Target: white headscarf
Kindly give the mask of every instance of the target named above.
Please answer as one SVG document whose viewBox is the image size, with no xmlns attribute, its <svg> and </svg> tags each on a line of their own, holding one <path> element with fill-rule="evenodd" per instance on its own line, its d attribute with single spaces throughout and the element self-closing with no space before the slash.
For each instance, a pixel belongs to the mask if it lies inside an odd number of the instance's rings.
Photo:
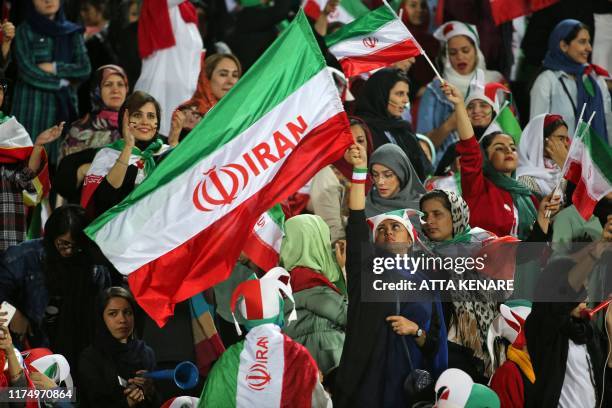
<svg viewBox="0 0 612 408">
<path fill-rule="evenodd" d="M 547 114 L 542 114 L 533 118 L 523 130 L 518 148 L 518 154 L 519 162 L 516 174 L 517 178 L 523 176 L 530 176 L 534 178 L 544 195 L 549 195 L 555 188 L 561 176 L 561 169 L 550 161 L 544 158 L 544 122 Z"/>
<path fill-rule="evenodd" d="M 434 32 L 433 36 L 441 42 L 446 50 L 443 60 L 444 64 L 444 78 L 459 89 L 463 95 L 466 95 L 477 68 L 482 69 L 485 74 L 484 83 L 499 82 L 503 78 L 499 72 L 487 70 L 485 58 L 479 47 L 479 39 L 476 26 L 457 21 L 449 21 L 441 26 Z M 450 39 L 459 35 L 463 35 L 471 39 L 476 49 L 476 65 L 473 71 L 466 75 L 459 74 L 452 66 L 448 54 L 448 49 L 447 44 Z"/>
</svg>

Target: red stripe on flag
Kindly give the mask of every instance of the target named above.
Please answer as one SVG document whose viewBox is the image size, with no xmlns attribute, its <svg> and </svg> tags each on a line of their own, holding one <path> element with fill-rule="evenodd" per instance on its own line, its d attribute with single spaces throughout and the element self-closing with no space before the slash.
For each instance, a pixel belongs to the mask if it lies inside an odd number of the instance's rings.
<svg viewBox="0 0 612 408">
<path fill-rule="evenodd" d="M 592 215 L 597 202 L 598 201 L 589 196 L 586 185 L 585 180 L 579 179 L 578 183 L 576 183 L 576 188 L 572 196 L 572 201 L 577 210 L 586 222 L 588 221 Z"/>
<path fill-rule="evenodd" d="M 5 148 L 0 148 L 0 163 L 15 163 L 22 162 L 28 160 L 32 152 L 33 148 L 31 145 L 27 147 Z"/>
<path fill-rule="evenodd" d="M 138 302 L 147 313 L 161 326 L 172 316 L 175 304 L 188 298 L 226 279 L 230 274 L 246 240 L 259 216 L 270 208 L 292 191 L 296 191 L 306 184 L 318 170 L 342 157 L 347 147 L 354 143 L 346 113 L 342 111 L 311 131 L 301 140 L 296 149 L 285 161 L 272 181 L 242 204 L 198 234 L 164 255 L 134 271 L 128 277 L 129 285 Z"/>
<path fill-rule="evenodd" d="M 351 77 L 380 68 L 391 65 L 396 62 L 421 55 L 421 51 L 412 39 L 408 39 L 377 51 L 373 53 L 365 55 L 352 57 L 347 57 L 340 60 L 341 65 L 344 72 L 347 77 Z"/>
<path fill-rule="evenodd" d="M 321 9 L 318 3 L 312 0 L 308 0 L 304 6 L 304 11 L 307 16 L 312 19 L 316 21 L 319 17 L 321 13 Z"/>
<path fill-rule="evenodd" d="M 284 354 L 285 360 L 283 378 L 283 386 L 281 396 L 280 407 L 305 408 L 310 408 L 312 401 L 312 395 L 315 385 L 318 380 L 318 368 L 316 363 L 306 348 L 300 344 L 283 334 L 284 340 Z"/>
<path fill-rule="evenodd" d="M 567 170 L 564 176 L 564 178 L 571 182 L 575 184 L 577 184 L 580 182 L 582 174 L 582 167 L 581 163 L 576 161 L 572 161 L 569 165 Z"/>
<path fill-rule="evenodd" d="M 278 265 L 279 255 L 274 248 L 273 248 L 264 241 L 255 233 L 251 233 L 250 237 L 247 240 L 243 249 L 248 258 L 258 266 L 265 271 L 269 270 Z"/>
</svg>

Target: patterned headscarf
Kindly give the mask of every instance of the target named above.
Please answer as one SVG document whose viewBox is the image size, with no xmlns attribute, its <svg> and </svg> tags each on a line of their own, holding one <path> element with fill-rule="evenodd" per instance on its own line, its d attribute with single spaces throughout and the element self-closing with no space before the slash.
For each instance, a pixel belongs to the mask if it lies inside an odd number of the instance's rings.
<svg viewBox="0 0 612 408">
<path fill-rule="evenodd" d="M 451 207 L 451 214 L 453 226 L 453 238 L 456 239 L 470 230 L 469 223 L 470 214 L 468 205 L 461 196 L 451 191 L 443 190 L 434 190 L 432 191 L 440 192 L 446 195 Z"/>
</svg>

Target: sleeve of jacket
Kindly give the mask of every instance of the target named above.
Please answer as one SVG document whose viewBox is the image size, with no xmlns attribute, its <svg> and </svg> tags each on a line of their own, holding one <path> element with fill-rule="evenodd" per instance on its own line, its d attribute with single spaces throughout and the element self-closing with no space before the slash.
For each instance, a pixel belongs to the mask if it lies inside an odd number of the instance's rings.
<svg viewBox="0 0 612 408">
<path fill-rule="evenodd" d="M 541 114 L 550 112 L 551 104 L 551 97 L 554 84 L 555 76 L 552 71 L 543 71 L 536 79 L 530 91 L 530 119 L 532 119 L 536 116 Z"/>
<path fill-rule="evenodd" d="M 83 38 L 78 32 L 72 35 L 73 48 L 74 52 L 73 57 L 73 61 L 69 63 L 56 61 L 57 76 L 60 78 L 83 80 L 88 78 L 91 71 L 91 67 L 90 62 Z"/>
<path fill-rule="evenodd" d="M 14 46 L 15 58 L 18 66 L 19 78 L 31 86 L 50 91 L 60 90 L 60 79 L 57 75 L 51 74 L 41 70 L 34 61 L 34 55 L 31 50 L 31 41 L 29 37 L 29 26 L 22 24 L 17 28 Z"/>
<path fill-rule="evenodd" d="M 350 302 L 359 302 L 361 291 L 361 277 L 362 265 L 367 262 L 372 252 L 372 244 L 369 237 L 369 230 L 365 215 L 365 210 L 350 210 L 346 231 L 347 239 L 346 269 L 347 273 L 347 290 Z"/>
<path fill-rule="evenodd" d="M 347 320 L 347 304 L 345 298 L 332 290 L 331 288 L 325 287 L 324 290 L 318 293 L 313 293 L 306 301 L 306 308 L 317 315 L 331 321 L 336 325 L 345 328 Z"/>
<path fill-rule="evenodd" d="M 427 86 L 419 105 L 417 131 L 418 133 L 425 134 L 429 133 L 437 127 L 435 123 L 434 124 L 436 99 L 434 92 L 430 87 L 435 85 L 433 83 Z"/>
<path fill-rule="evenodd" d="M 485 178 L 483 172 L 483 158 L 477 138 L 473 137 L 469 139 L 459 141 L 456 146 L 457 153 L 460 155 L 461 172 L 461 186 L 464 197 L 475 197 L 485 192 Z"/>
</svg>

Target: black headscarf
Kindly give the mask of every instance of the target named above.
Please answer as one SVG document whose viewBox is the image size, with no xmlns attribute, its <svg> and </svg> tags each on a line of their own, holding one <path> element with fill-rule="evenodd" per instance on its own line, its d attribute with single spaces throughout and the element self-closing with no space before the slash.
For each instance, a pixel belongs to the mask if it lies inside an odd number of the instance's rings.
<svg viewBox="0 0 612 408">
<path fill-rule="evenodd" d="M 432 168 L 415 135 L 411 130 L 410 123 L 400 118 L 391 117 L 387 109 L 390 91 L 397 82 L 402 81 L 409 82 L 399 69 L 381 69 L 370 77 L 363 87 L 357 103 L 355 114 L 363 119 L 367 124 L 373 135 L 374 149 L 391 142 L 385 132 L 390 133 L 399 147 L 406 153 L 422 182 L 431 172 Z"/>
<path fill-rule="evenodd" d="M 96 336 L 93 342 L 93 346 L 107 357 L 113 361 L 119 375 L 126 380 L 135 376 L 136 371 L 143 370 L 151 371 L 155 366 L 155 358 L 153 350 L 146 345 L 144 341 L 136 339 L 133 334 L 126 343 L 122 343 L 113 337 L 106 325 L 104 321 L 103 316 L 105 305 L 100 301 L 96 321 Z M 131 305 L 134 312 L 136 305 L 131 301 L 126 299 Z"/>
<path fill-rule="evenodd" d="M 54 61 L 67 62 L 71 62 L 73 55 L 72 35 L 76 33 L 80 34 L 84 31 L 82 26 L 78 25 L 67 20 L 64 13 L 64 4 L 61 5 L 53 20 L 42 15 L 37 12 L 34 5 L 33 0 L 30 0 L 28 4 L 27 21 L 33 30 L 38 33 L 53 38 L 54 42 Z"/>
</svg>

